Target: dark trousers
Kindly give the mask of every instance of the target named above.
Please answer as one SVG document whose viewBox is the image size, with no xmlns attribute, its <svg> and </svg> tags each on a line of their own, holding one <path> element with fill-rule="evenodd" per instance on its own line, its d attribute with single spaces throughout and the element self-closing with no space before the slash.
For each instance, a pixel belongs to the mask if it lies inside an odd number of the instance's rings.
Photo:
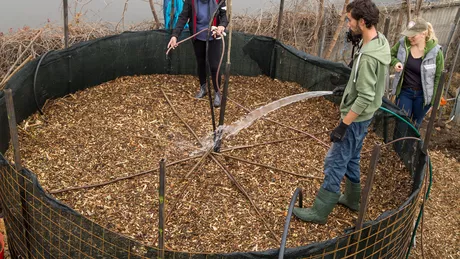
<svg viewBox="0 0 460 259">
<path fill-rule="evenodd" d="M 221 83 L 221 79 L 220 72 L 219 73 L 218 79 L 216 74 L 218 69 L 219 63 L 222 53 L 222 44 L 221 40 L 211 40 L 208 45 L 209 49 L 208 55 L 209 59 L 209 62 L 214 90 L 217 91 L 217 80 L 220 87 Z M 194 44 L 194 49 L 197 61 L 199 81 L 201 86 L 206 83 L 206 41 L 195 40 L 193 46 Z"/>
<path fill-rule="evenodd" d="M 423 90 L 414 90 L 406 88 L 402 88 L 400 93 L 396 100 L 397 106 L 406 112 L 408 117 L 412 119 L 417 129 L 419 128 L 427 112 L 432 104 L 424 105 L 424 101 Z"/>
<path fill-rule="evenodd" d="M 340 183 L 345 175 L 352 183 L 360 183 L 360 158 L 361 150 L 363 146 L 363 142 L 368 132 L 368 128 L 372 120 L 366 120 L 368 121 L 356 122 L 351 123 L 347 129 L 344 141 L 333 143 L 327 154 L 325 159 L 324 172 L 325 176 L 322 187 L 329 192 L 340 193 Z"/>
</svg>

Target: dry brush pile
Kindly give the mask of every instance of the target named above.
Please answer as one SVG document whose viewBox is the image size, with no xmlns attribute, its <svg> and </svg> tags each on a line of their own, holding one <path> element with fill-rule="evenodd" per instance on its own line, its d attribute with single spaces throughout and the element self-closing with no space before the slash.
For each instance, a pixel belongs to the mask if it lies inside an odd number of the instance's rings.
<svg viewBox="0 0 460 259">
<path fill-rule="evenodd" d="M 62 26 L 50 23 L 38 29 L 33 29 L 27 26 L 17 30 L 2 34 L 0 34 L 0 90 L 3 89 L 5 83 L 10 77 L 13 74 L 29 61 L 51 50 L 56 50 L 64 48 L 64 34 Z M 79 42 L 106 36 L 114 33 L 109 24 L 97 23 L 74 22 L 69 25 L 69 45 Z"/>
<path fill-rule="evenodd" d="M 15 31 L 11 30 L 0 34 L 0 89 L 4 88 L 4 84 L 9 78 L 13 74 L 29 61 L 51 50 L 64 49 L 64 30 L 62 24 L 48 23 L 40 28 L 32 28 L 25 26 Z M 283 28 L 280 40 L 303 50 L 315 52 L 316 45 L 319 40 L 315 38 L 319 27 L 326 26 L 332 28 L 336 27 L 338 15 L 335 8 L 325 8 L 328 18 L 326 24 L 322 24 L 313 8 L 317 10 L 317 5 L 306 1 L 290 1 L 286 3 L 283 21 Z M 157 23 L 150 21 L 146 21 L 125 26 L 120 24 L 123 19 L 118 23 L 98 22 L 90 22 L 85 20 L 84 14 L 76 13 L 69 23 L 69 46 L 76 43 L 106 36 L 120 33 L 124 30 L 133 31 L 150 30 L 158 27 Z M 277 5 L 264 11 L 260 14 L 235 16 L 232 20 L 233 30 L 247 33 L 275 37 L 278 20 L 278 14 Z M 329 29 L 329 34 L 333 33 Z"/>
</svg>

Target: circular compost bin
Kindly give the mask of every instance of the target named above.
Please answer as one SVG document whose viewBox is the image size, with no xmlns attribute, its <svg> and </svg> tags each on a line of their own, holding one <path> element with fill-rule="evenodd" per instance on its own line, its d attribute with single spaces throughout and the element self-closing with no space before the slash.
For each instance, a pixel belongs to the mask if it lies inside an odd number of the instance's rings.
<svg viewBox="0 0 460 259">
<path fill-rule="evenodd" d="M 159 250 L 114 232 L 92 221 L 60 202 L 43 190 L 33 172 L 25 168 L 19 171 L 3 156 L 8 148 L 10 138 L 5 97 L 2 91 L 0 97 L 0 174 L 0 196 L 5 216 L 10 252 L 13 257 L 55 257 L 72 258 L 81 256 L 95 258 L 151 258 L 160 256 Z M 149 31 L 145 32 L 130 32 L 77 44 L 65 50 L 54 51 L 29 63 L 10 79 L 6 87 L 12 90 L 17 122 L 21 122 L 42 107 L 47 100 L 61 97 L 123 76 L 161 74 L 194 74 L 196 67 L 191 44 L 184 44 L 167 58 L 164 53 L 171 34 L 165 31 Z M 345 229 L 341 235 L 333 239 L 285 250 L 284 258 L 403 258 L 407 255 L 413 230 L 427 159 L 420 150 L 420 142 L 407 140 L 393 144 L 394 149 L 412 175 L 413 186 L 409 197 L 398 209 L 385 212 L 374 221 L 365 222 L 361 229 Z M 295 82 L 309 90 L 332 90 L 335 86 L 346 83 L 350 70 L 346 66 L 311 56 L 282 44 L 271 38 L 237 33 L 233 35 L 231 74 L 249 76 L 265 75 L 279 80 Z M 389 102 L 385 101 L 375 117 L 371 128 L 386 142 L 403 137 L 419 137 L 418 132 L 410 126 L 403 114 Z M 190 253 L 165 249 L 165 258 L 278 258 L 279 248 L 260 252 L 239 252 L 224 254 Z"/>
</svg>

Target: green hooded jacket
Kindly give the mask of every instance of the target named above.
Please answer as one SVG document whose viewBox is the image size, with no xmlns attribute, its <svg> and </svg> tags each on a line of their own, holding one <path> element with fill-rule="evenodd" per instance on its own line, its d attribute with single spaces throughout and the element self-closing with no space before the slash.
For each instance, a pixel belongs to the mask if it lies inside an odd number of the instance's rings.
<svg viewBox="0 0 460 259">
<path fill-rule="evenodd" d="M 342 120 L 346 115 L 351 110 L 359 115 L 355 122 L 359 122 L 368 120 L 372 118 L 376 110 L 381 106 L 386 84 L 388 79 L 389 66 L 391 59 L 389 43 L 383 34 L 378 33 L 378 38 L 372 40 L 361 48 L 359 52 L 355 53 L 353 65 L 350 77 L 347 85 L 345 89 L 340 107 Z"/>
</svg>

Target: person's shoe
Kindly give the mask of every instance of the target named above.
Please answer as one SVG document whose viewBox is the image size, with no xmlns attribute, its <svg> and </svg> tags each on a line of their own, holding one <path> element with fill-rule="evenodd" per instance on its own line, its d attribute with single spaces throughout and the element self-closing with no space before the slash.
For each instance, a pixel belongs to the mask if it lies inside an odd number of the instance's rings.
<svg viewBox="0 0 460 259">
<path fill-rule="evenodd" d="M 207 93 L 207 89 L 206 84 L 202 84 L 200 87 L 200 89 L 198 93 L 197 93 L 195 97 L 199 99 L 200 98 L 201 98 L 205 97 Z"/>
<path fill-rule="evenodd" d="M 213 105 L 215 107 L 220 107 L 221 105 L 221 95 L 218 91 L 217 93 L 216 91 Z"/>
<path fill-rule="evenodd" d="M 321 187 L 315 199 L 313 206 L 310 208 L 294 208 L 293 212 L 295 216 L 304 221 L 317 223 L 320 224 L 326 224 L 328 216 L 332 211 L 338 200 L 341 194 L 330 192 Z"/>
<path fill-rule="evenodd" d="M 357 211 L 359 210 L 360 202 L 361 191 L 361 187 L 360 183 L 355 183 L 351 182 L 347 177 L 345 187 L 345 191 L 340 197 L 338 201 L 338 203 L 347 207 L 353 211 Z"/>
</svg>

